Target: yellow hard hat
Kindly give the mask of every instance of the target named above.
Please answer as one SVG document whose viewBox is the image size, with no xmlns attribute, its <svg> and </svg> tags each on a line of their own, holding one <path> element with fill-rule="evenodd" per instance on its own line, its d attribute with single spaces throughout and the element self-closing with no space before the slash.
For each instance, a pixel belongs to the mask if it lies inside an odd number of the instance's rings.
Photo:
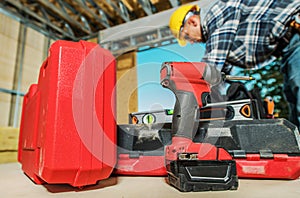
<svg viewBox="0 0 300 198">
<path fill-rule="evenodd" d="M 181 46 L 185 46 L 186 45 L 186 41 L 184 39 L 180 39 L 180 30 L 183 24 L 183 22 L 188 12 L 192 10 L 199 11 L 200 7 L 199 9 L 198 5 L 193 5 L 187 4 L 189 5 L 184 5 L 179 7 L 178 9 L 174 11 L 170 18 L 169 25 L 170 30 L 177 40 L 179 45 Z"/>
</svg>

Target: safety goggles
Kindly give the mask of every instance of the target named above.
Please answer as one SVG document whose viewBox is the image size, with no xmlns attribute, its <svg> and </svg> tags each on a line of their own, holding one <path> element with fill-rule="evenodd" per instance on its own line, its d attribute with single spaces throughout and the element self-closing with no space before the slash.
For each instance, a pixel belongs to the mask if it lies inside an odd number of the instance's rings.
<svg viewBox="0 0 300 198">
<path fill-rule="evenodd" d="M 182 20 L 182 24 L 179 31 L 179 38 L 181 38 L 181 35 L 186 22 L 187 22 L 190 17 L 198 13 L 197 11 L 192 10 L 188 12 L 185 17 L 183 21 Z M 184 38 L 181 39 L 189 40 L 189 39 L 188 35 L 184 35 Z"/>
</svg>

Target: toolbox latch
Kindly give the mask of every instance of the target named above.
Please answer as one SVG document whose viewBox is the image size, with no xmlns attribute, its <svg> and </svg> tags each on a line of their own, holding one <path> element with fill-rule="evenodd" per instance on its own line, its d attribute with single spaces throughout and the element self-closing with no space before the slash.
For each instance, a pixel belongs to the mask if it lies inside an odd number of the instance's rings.
<svg viewBox="0 0 300 198">
<path fill-rule="evenodd" d="M 261 158 L 265 158 L 263 159 L 270 158 L 274 158 L 273 154 L 271 150 L 261 150 L 259 151 L 260 157 Z"/>
<path fill-rule="evenodd" d="M 245 150 L 233 150 L 232 153 L 234 158 L 246 158 L 246 154 Z"/>
<path fill-rule="evenodd" d="M 141 154 L 138 152 L 130 152 L 129 154 L 129 158 L 139 158 Z"/>
</svg>

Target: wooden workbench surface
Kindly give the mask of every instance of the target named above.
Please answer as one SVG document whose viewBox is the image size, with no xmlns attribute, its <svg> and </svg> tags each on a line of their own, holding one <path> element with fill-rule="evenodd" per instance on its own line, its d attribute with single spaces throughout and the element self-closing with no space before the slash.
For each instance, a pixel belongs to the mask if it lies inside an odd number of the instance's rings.
<svg viewBox="0 0 300 198">
<path fill-rule="evenodd" d="M 284 180 L 253 180 L 239 179 L 239 187 L 237 191 L 221 191 L 199 192 L 194 192 L 182 193 L 167 184 L 164 177 L 130 177 L 126 176 L 112 177 L 104 181 L 100 181 L 97 185 L 87 187 L 82 190 L 78 190 L 67 185 L 36 185 L 23 174 L 20 163 L 10 163 L 6 164 L 0 164 L 0 193 L 1 197 L 6 198 L 23 197 L 21 198 L 62 197 L 66 198 L 71 197 L 78 197 L 82 198 L 89 197 L 106 198 L 110 197 L 115 198 L 136 198 L 154 198 L 158 197 L 169 198 L 185 197 L 183 198 L 195 197 L 199 198 L 203 197 L 208 198 L 248 198 L 264 198 L 295 198 L 300 196 L 300 179 L 288 181 Z"/>
</svg>

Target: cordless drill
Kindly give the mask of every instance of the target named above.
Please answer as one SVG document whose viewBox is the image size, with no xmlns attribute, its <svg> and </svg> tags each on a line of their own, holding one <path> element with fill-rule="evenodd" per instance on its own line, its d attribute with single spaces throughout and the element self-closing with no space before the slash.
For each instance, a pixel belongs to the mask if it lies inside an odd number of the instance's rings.
<svg viewBox="0 0 300 198">
<path fill-rule="evenodd" d="M 211 94 L 211 86 L 219 84 L 223 80 L 220 72 L 215 68 L 204 63 L 198 62 L 166 62 L 162 64 L 160 75 L 162 86 L 169 89 L 175 94 L 176 100 L 174 108 L 172 123 L 172 143 L 165 148 L 165 159 L 168 176 L 168 182 L 177 188 L 181 191 L 194 191 L 217 190 L 236 190 L 238 186 L 235 161 L 233 161 L 231 155 L 225 150 L 208 143 L 196 143 L 192 141 L 197 132 L 200 119 L 200 109 L 206 105 Z"/>
</svg>

